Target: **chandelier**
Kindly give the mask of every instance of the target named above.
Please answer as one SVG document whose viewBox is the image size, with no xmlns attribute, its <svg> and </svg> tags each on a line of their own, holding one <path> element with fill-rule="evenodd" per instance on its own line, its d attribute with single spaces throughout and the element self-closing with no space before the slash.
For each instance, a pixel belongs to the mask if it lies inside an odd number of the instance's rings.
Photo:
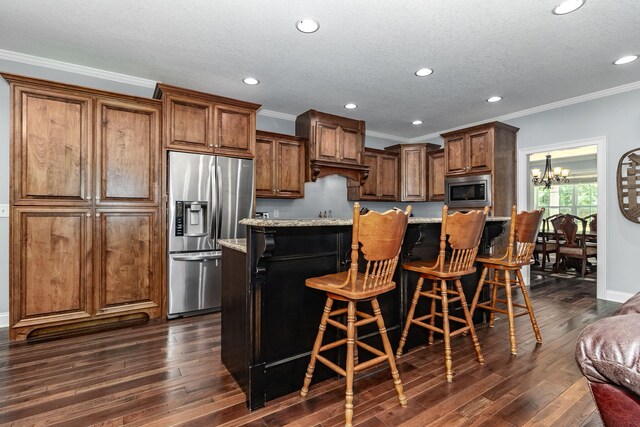
<svg viewBox="0 0 640 427">
<path fill-rule="evenodd" d="M 534 185 L 544 185 L 547 189 L 553 184 L 563 182 L 568 182 L 570 170 L 560 167 L 552 168 L 551 163 L 551 154 L 546 155 L 546 161 L 543 173 L 540 169 L 535 168 L 531 170 L 533 177 L 532 181 Z"/>
</svg>

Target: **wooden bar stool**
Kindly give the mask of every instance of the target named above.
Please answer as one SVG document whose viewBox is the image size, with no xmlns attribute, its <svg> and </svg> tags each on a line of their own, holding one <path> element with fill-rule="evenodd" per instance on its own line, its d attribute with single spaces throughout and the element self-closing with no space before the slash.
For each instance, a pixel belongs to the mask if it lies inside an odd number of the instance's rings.
<svg viewBox="0 0 640 427">
<path fill-rule="evenodd" d="M 521 272 L 521 267 L 532 264 L 531 257 L 536 244 L 537 236 L 544 212 L 544 208 L 528 212 L 524 211 L 516 214 L 516 206 L 513 206 L 512 211 L 508 246 L 506 252 L 503 256 L 490 257 L 480 256 L 475 260 L 483 264 L 483 271 L 472 303 L 471 312 L 472 316 L 476 308 L 482 308 L 490 311 L 489 326 L 494 327 L 495 312 L 507 314 L 509 324 L 510 354 L 517 355 L 514 318 L 528 314 L 530 318 L 537 342 L 541 344 L 542 340 L 534 314 L 533 309 Z M 489 302 L 477 303 L 484 285 L 491 285 L 491 298 Z M 514 289 L 520 289 L 523 294 L 525 305 L 513 302 L 512 293 Z M 506 299 L 497 298 L 497 286 L 505 287 Z M 486 279 L 489 269 L 493 269 L 493 279 Z M 506 305 L 506 310 L 495 305 L 499 302 Z M 518 313 L 514 313 L 514 307 L 526 309 Z M 513 271 L 516 278 L 511 277 Z"/>
<path fill-rule="evenodd" d="M 361 216 L 359 203 L 354 204 L 350 270 L 346 271 L 307 279 L 305 286 L 327 292 L 327 299 L 301 392 L 302 397 L 307 395 L 317 360 L 339 374 L 346 377 L 345 426 L 351 426 L 353 414 L 353 383 L 354 373 L 382 362 L 388 362 L 400 405 L 404 407 L 407 402 L 376 296 L 395 289 L 394 274 L 411 209 L 409 205 L 405 212 L 396 209 L 380 213 L 371 211 Z M 383 352 L 357 339 L 356 328 L 376 321 L 383 345 Z M 321 355 L 323 351 L 332 349 L 347 344 L 346 365 L 344 369 Z M 327 323 L 347 333 L 346 337 L 322 346 L 323 336 Z M 375 355 L 373 359 L 361 363 L 357 362 L 357 346 Z M 356 303 L 370 300 L 373 310 L 373 315 L 356 310 Z M 360 251 L 366 261 L 365 272 L 357 271 Z M 347 302 L 347 307 L 331 311 L 335 300 Z M 346 314 L 346 325 L 333 318 Z"/>
<path fill-rule="evenodd" d="M 474 262 L 486 219 L 488 209 L 472 211 L 465 214 L 459 213 L 447 216 L 448 208 L 445 204 L 442 211 L 442 220 L 439 255 L 436 261 L 415 261 L 403 264 L 403 269 L 420 273 L 419 277 L 396 355 L 400 358 L 411 325 L 415 324 L 429 330 L 429 344 L 433 344 L 434 331 L 444 335 L 446 378 L 450 383 L 453 379 L 450 337 L 470 331 L 478 362 L 483 365 L 484 361 L 460 280 L 462 276 L 476 272 Z M 414 318 L 415 309 L 421 296 L 431 298 L 430 314 Z M 449 314 L 449 304 L 460 300 L 464 315 L 463 319 Z M 432 290 L 422 291 L 424 279 L 433 280 Z M 450 320 L 464 325 L 452 332 L 450 328 Z M 435 317 L 442 317 L 443 325 L 441 329 L 435 326 Z M 441 300 L 442 312 L 436 312 L 436 300 Z M 448 282 L 454 283 L 454 289 L 449 289 Z M 447 251 L 447 235 L 450 248 Z"/>
</svg>

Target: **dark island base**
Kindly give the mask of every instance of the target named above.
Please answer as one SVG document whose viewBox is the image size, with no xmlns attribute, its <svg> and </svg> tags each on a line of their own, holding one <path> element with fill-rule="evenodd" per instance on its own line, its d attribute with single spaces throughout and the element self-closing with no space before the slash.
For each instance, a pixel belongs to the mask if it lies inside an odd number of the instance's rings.
<svg viewBox="0 0 640 427">
<path fill-rule="evenodd" d="M 326 299 L 325 293 L 305 287 L 305 279 L 347 269 L 351 240 L 351 226 L 263 227 L 250 226 L 246 253 L 223 247 L 222 282 L 222 361 L 245 393 L 249 409 L 261 408 L 267 401 L 300 389 L 302 384 Z M 399 268 L 396 274 L 397 289 L 378 297 L 394 352 L 397 346 L 417 280 L 417 274 L 404 271 Z M 400 256 L 403 261 L 434 259 L 438 254 L 440 223 L 409 224 Z M 491 240 L 503 232 L 503 221 L 491 221 L 486 223 L 480 250 L 488 250 Z M 358 339 L 382 349 L 376 326 L 372 324 L 358 329 Z M 421 328 L 411 328 L 404 351 L 427 342 L 427 333 Z M 471 302 L 479 276 L 478 272 L 463 279 L 463 286 L 467 300 Z M 314 383 L 337 375 L 318 363 L 314 375 Z M 345 348 L 336 348 L 328 359 L 344 366 Z M 325 342 L 335 339 L 338 332 L 330 326 L 325 333 Z M 371 312 L 370 303 L 358 304 L 359 311 Z M 361 362 L 371 357 L 365 350 L 359 352 Z M 426 313 L 427 303 L 418 306 L 417 314 Z M 479 312 L 473 317 L 475 322 L 481 322 L 483 313 Z"/>
</svg>

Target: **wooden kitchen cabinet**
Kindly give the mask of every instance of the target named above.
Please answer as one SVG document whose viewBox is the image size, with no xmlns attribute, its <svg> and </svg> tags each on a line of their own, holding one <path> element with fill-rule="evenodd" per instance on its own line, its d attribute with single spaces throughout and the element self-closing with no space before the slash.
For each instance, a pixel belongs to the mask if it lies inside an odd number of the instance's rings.
<svg viewBox="0 0 640 427">
<path fill-rule="evenodd" d="M 365 181 L 368 170 L 363 165 L 363 160 L 365 125 L 364 121 L 357 120 L 310 110 L 296 117 L 296 136 L 307 139 L 308 143 L 306 156 L 309 167 L 305 175 L 307 181 L 314 181 L 319 177 L 334 173 L 341 173 L 356 182 Z"/>
<path fill-rule="evenodd" d="M 13 199 L 16 204 L 42 203 L 46 204 L 85 205 L 90 204 L 91 194 L 90 181 L 92 176 L 93 134 L 92 129 L 94 109 L 94 100 L 90 95 L 66 90 L 60 88 L 23 85 L 15 85 L 11 98 L 11 107 L 13 111 L 12 142 L 13 151 L 12 166 Z"/>
<path fill-rule="evenodd" d="M 161 262 L 161 243 L 159 237 L 159 216 L 157 210 L 152 208 L 98 209 L 95 215 L 94 261 L 95 269 L 95 290 L 94 294 L 95 316 L 111 315 L 134 310 L 159 312 L 162 297 L 161 288 L 156 284 L 160 282 L 160 272 L 157 267 Z"/>
<path fill-rule="evenodd" d="M 444 184 L 445 176 L 445 172 L 444 149 L 435 150 L 427 152 L 428 185 L 428 201 L 444 201 L 445 182 Z"/>
<path fill-rule="evenodd" d="M 162 100 L 164 116 L 164 144 L 167 149 L 178 151 L 195 152 L 243 158 L 253 158 L 255 153 L 255 133 L 256 111 L 260 105 L 158 83 L 156 87 L 154 98 Z"/>
<path fill-rule="evenodd" d="M 163 314 L 163 259 L 160 255 L 162 238 L 161 215 L 161 102 L 18 76 L 2 74 L 10 84 L 12 101 L 11 176 L 13 190 L 10 195 L 11 253 L 17 254 L 10 263 L 10 339 L 20 339 L 76 327 L 82 327 L 134 318 L 158 318 Z"/>
<path fill-rule="evenodd" d="M 269 198 L 304 198 L 305 166 L 305 148 L 304 139 L 293 136 L 263 131 L 256 131 L 255 179 L 256 197 Z"/>
<path fill-rule="evenodd" d="M 91 283 L 92 268 L 91 261 L 92 237 L 92 223 L 91 210 L 80 207 L 34 206 L 17 206 L 12 209 L 12 228 L 11 249 L 12 257 L 10 277 L 10 331 L 11 339 L 26 339 L 27 332 L 48 325 L 88 320 L 92 317 Z"/>
<path fill-rule="evenodd" d="M 399 157 L 399 175 L 398 180 L 400 201 L 428 201 L 428 176 L 427 153 L 429 151 L 440 149 L 439 145 L 424 143 L 416 144 L 400 144 L 384 148 L 386 150 L 398 153 Z"/>
<path fill-rule="evenodd" d="M 445 153 L 445 175 L 450 176 L 472 174 L 492 173 L 494 166 L 494 155 L 496 136 L 507 141 L 504 143 L 512 142 L 515 148 L 515 140 L 518 129 L 499 122 L 494 122 L 443 134 Z"/>
<path fill-rule="evenodd" d="M 492 122 L 446 133 L 441 135 L 444 141 L 445 176 L 449 177 L 469 175 L 491 175 L 491 214 L 498 216 L 510 216 L 511 208 L 516 202 L 516 136 L 519 129 L 515 127 L 499 122 Z"/>
<path fill-rule="evenodd" d="M 160 129 L 160 111 L 157 105 L 142 105 L 138 103 L 109 99 L 97 99 L 96 157 L 97 161 L 96 174 L 96 190 L 95 194 L 96 204 L 117 204 L 133 202 L 137 205 L 155 205 L 159 203 L 160 152 L 161 148 Z"/>
<path fill-rule="evenodd" d="M 398 200 L 398 154 L 394 152 L 369 148 L 365 148 L 363 156 L 363 163 L 369 167 L 369 176 L 362 186 L 354 187 L 348 189 L 348 200 L 394 201 Z"/>
</svg>

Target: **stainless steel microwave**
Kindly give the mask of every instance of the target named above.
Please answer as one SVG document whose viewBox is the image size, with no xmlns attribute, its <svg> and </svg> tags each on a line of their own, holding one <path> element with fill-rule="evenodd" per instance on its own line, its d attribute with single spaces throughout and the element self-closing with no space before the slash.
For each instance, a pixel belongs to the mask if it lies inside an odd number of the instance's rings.
<svg viewBox="0 0 640 427">
<path fill-rule="evenodd" d="M 466 176 L 445 178 L 445 203 L 451 208 L 474 208 L 488 206 L 492 206 L 492 196 L 491 191 L 492 187 L 490 174 L 482 175 Z"/>
</svg>

